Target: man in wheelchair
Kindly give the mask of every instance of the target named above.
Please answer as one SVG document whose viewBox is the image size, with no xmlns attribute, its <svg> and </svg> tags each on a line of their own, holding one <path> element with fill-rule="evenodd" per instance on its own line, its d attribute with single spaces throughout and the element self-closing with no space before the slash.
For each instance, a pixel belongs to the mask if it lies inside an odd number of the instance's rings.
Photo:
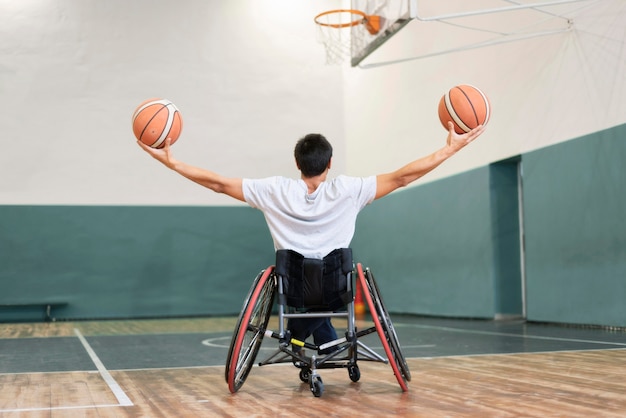
<svg viewBox="0 0 626 418">
<path fill-rule="evenodd" d="M 288 264 L 296 267 L 314 282 L 326 270 L 332 275 L 325 282 L 346 279 L 336 266 L 324 270 L 325 265 L 337 263 L 337 251 L 348 248 L 353 237 L 358 213 L 369 203 L 413 182 L 437 167 L 483 133 L 484 127 L 480 126 L 462 135 L 456 134 L 450 122 L 445 146 L 431 154 L 411 162 L 392 172 L 368 177 L 357 177 L 341 175 L 329 180 L 328 176 L 332 163 L 332 146 L 321 134 L 309 134 L 297 141 L 294 152 L 295 162 L 302 175 L 297 180 L 280 176 L 259 179 L 228 178 L 208 170 L 192 166 L 174 158 L 168 138 L 163 149 L 154 149 L 138 141 L 139 146 L 164 165 L 190 180 L 218 193 L 223 193 L 262 211 L 270 231 L 277 254 L 286 254 Z M 329 318 L 308 318 L 293 318 L 289 320 L 288 328 L 296 340 L 304 341 L 312 335 L 316 347 L 338 338 Z M 282 267 L 277 261 L 277 269 Z"/>
</svg>

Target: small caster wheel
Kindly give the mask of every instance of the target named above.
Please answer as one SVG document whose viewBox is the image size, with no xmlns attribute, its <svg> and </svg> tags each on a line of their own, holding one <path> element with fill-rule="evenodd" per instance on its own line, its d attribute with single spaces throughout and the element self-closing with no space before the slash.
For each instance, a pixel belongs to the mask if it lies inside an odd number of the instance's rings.
<svg viewBox="0 0 626 418">
<path fill-rule="evenodd" d="M 309 383 L 309 381 L 311 373 L 310 369 L 306 368 L 302 368 L 300 371 L 299 376 L 300 380 L 305 383 Z"/>
<path fill-rule="evenodd" d="M 357 382 L 360 380 L 361 374 L 360 376 L 360 371 L 357 365 L 352 365 L 348 367 L 348 371 L 349 377 L 352 382 Z"/>
<path fill-rule="evenodd" d="M 310 388 L 313 393 L 315 397 L 321 397 L 324 391 L 324 386 L 322 380 L 320 376 L 312 376 L 310 384 Z"/>
</svg>

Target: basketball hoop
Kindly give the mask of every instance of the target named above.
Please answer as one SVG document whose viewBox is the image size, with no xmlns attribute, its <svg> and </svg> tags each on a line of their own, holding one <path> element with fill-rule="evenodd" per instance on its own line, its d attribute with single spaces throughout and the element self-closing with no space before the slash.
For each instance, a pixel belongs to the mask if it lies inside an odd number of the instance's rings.
<svg viewBox="0 0 626 418">
<path fill-rule="evenodd" d="M 381 17 L 376 15 L 368 15 L 360 10 L 348 9 L 339 9 L 323 12 L 317 15 L 314 20 L 318 28 L 318 41 L 324 44 L 326 51 L 326 64 L 338 64 L 344 61 L 346 57 L 351 56 L 351 51 L 359 51 L 363 48 L 366 38 L 376 35 L 380 31 L 381 23 Z"/>
</svg>

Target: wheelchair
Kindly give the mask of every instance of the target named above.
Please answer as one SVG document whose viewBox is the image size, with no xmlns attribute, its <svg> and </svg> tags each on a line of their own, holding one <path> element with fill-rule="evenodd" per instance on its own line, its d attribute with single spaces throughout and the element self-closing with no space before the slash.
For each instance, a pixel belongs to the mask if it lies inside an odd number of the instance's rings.
<svg viewBox="0 0 626 418">
<path fill-rule="evenodd" d="M 292 250 L 278 250 L 276 254 L 276 264 L 263 270 L 257 275 L 245 300 L 232 337 L 226 361 L 225 378 L 231 393 L 235 393 L 242 387 L 254 364 L 264 338 L 276 339 L 279 347 L 265 359 L 259 362 L 258 366 L 285 363 L 291 363 L 299 369 L 299 379 L 308 384 L 314 397 L 321 397 L 324 391 L 324 385 L 318 370 L 345 368 L 351 381 L 356 382 L 361 378 L 358 361 L 382 362 L 390 365 L 402 391 L 408 391 L 407 383 L 411 380 L 410 370 L 402 353 L 400 345 L 390 317 L 383 302 L 372 272 L 358 263 L 354 264 L 350 247 L 335 250 L 322 260 L 307 259 Z M 290 318 L 345 318 L 347 325 L 344 335 L 320 346 L 293 338 L 288 327 Z M 374 325 L 362 330 L 355 326 L 354 284 L 360 285 Z M 363 343 L 360 338 L 377 332 L 386 358 Z M 278 315 L 277 330 L 268 329 L 270 318 L 275 311 L 274 306 L 276 300 Z M 302 353 L 308 350 L 313 353 L 310 357 Z M 319 354 L 320 350 L 329 354 Z"/>
</svg>

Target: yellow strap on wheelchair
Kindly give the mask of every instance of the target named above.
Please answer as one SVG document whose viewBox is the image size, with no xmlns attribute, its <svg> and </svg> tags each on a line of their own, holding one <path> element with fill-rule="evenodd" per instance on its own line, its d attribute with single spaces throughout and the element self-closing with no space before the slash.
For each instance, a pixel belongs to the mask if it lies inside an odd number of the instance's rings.
<svg viewBox="0 0 626 418">
<path fill-rule="evenodd" d="M 297 340 L 292 338 L 290 341 L 290 343 L 297 346 L 304 347 L 305 342 Z"/>
</svg>

